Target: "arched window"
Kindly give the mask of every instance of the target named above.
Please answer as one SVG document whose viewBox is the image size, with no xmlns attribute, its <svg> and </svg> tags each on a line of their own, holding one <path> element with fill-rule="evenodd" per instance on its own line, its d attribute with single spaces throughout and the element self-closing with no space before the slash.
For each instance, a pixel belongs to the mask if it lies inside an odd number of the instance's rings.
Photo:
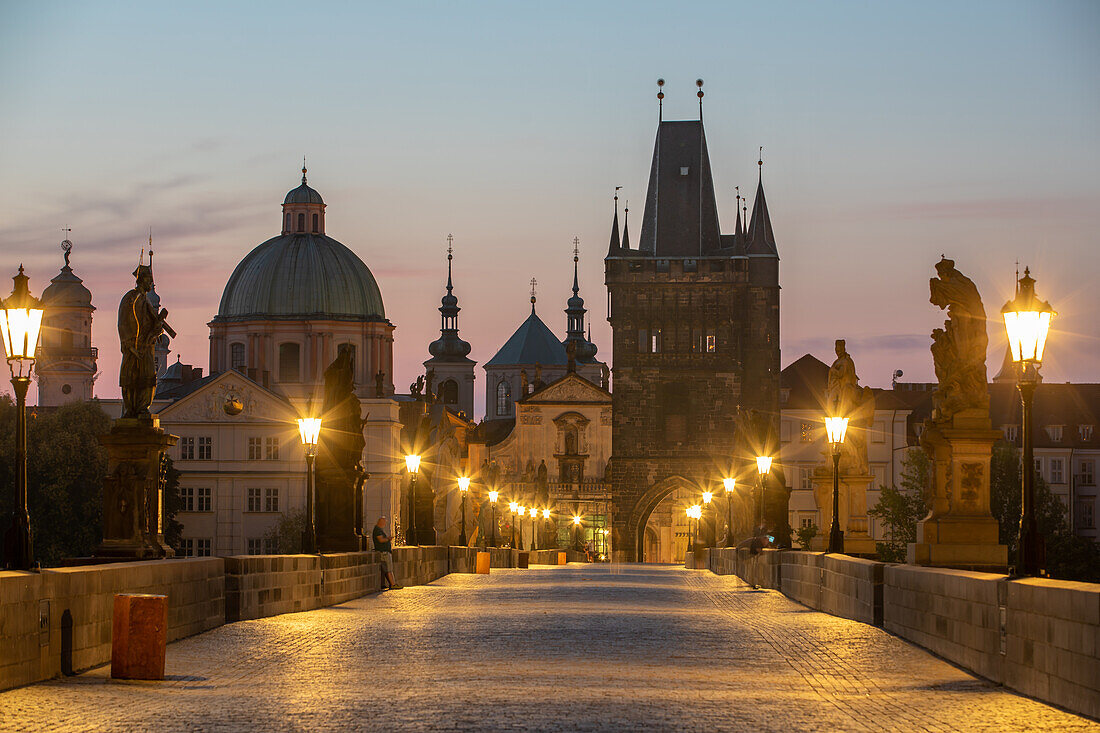
<svg viewBox="0 0 1100 733">
<path fill-rule="evenodd" d="M 318 233 L 318 227 L 319 217 L 317 213 L 313 213 L 312 216 L 312 233 Z"/>
<path fill-rule="evenodd" d="M 298 343 L 288 342 L 279 345 L 279 381 L 284 382 L 296 382 L 300 381 L 300 347 Z"/>
<path fill-rule="evenodd" d="M 298 213 L 298 226 L 297 228 L 300 233 L 305 231 L 305 213 Z"/>
<path fill-rule="evenodd" d="M 496 415 L 501 416 L 505 416 L 510 415 L 512 411 L 511 390 L 510 384 L 505 380 L 501 380 L 496 389 Z"/>
<path fill-rule="evenodd" d="M 230 368 L 244 374 L 246 368 L 245 345 L 242 343 L 233 343 L 230 347 Z"/>
<path fill-rule="evenodd" d="M 291 214 L 287 213 L 286 216 L 285 230 L 289 232 L 291 229 L 292 220 L 291 218 Z"/>
<path fill-rule="evenodd" d="M 455 380 L 450 379 L 443 382 L 439 388 L 439 394 L 442 400 L 445 405 L 456 405 L 458 402 L 458 385 Z"/>
</svg>

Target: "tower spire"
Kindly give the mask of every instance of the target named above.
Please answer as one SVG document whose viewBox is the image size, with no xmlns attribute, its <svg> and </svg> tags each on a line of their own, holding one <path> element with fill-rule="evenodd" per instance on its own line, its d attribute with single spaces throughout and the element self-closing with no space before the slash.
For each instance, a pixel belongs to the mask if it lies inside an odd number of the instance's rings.
<svg viewBox="0 0 1100 733">
<path fill-rule="evenodd" d="M 306 176 L 307 172 L 306 161 L 306 157 L 304 154 L 303 156 L 302 177 L 301 181 L 304 186 L 307 182 L 307 178 Z"/>
<path fill-rule="evenodd" d="M 575 297 L 578 296 L 579 291 L 578 276 L 579 248 L 579 237 L 575 236 L 573 241 L 574 247 L 573 251 L 574 271 L 574 278 L 572 290 Z"/>
<path fill-rule="evenodd" d="M 530 281 L 531 289 L 531 294 L 530 299 L 532 310 L 532 314 L 536 313 L 535 312 L 536 296 L 537 279 L 533 276 Z"/>
<path fill-rule="evenodd" d="M 447 251 L 448 271 L 448 275 L 446 288 L 449 295 L 453 291 L 452 279 L 452 270 L 453 248 L 453 235 L 449 233 L 447 236 L 448 246 Z"/>
<path fill-rule="evenodd" d="M 629 201 L 626 199 L 626 205 L 624 209 L 624 220 L 622 244 L 622 248 L 625 250 L 630 250 L 629 235 Z"/>
<path fill-rule="evenodd" d="M 744 232 L 742 221 L 741 202 L 741 197 L 739 191 L 739 186 L 735 186 L 736 198 L 736 214 L 735 237 L 735 242 L 739 244 L 743 238 Z"/>
<path fill-rule="evenodd" d="M 762 181 L 762 145 L 758 157 L 758 187 L 748 233 L 748 254 L 777 254 L 776 244 L 766 202 Z"/>
<path fill-rule="evenodd" d="M 609 246 L 608 254 L 613 255 L 620 249 L 621 245 L 619 234 L 618 213 L 618 193 L 622 186 L 616 186 L 614 196 L 614 210 L 613 223 Z"/>
<path fill-rule="evenodd" d="M 657 97 L 659 104 L 659 122 L 663 121 L 663 99 L 664 97 L 663 88 L 665 81 L 662 77 L 657 80 L 658 90 Z"/>
<path fill-rule="evenodd" d="M 699 101 L 699 119 L 701 123 L 703 119 L 703 101 L 704 93 L 702 89 L 703 84 L 703 80 L 701 78 L 696 80 L 696 84 L 698 88 L 697 96 Z"/>
</svg>

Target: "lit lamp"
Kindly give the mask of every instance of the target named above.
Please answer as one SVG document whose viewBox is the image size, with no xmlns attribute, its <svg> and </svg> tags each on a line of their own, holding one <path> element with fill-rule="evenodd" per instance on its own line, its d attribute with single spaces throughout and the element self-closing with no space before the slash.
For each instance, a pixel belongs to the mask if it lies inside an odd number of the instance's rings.
<svg viewBox="0 0 1100 733">
<path fill-rule="evenodd" d="M 1044 541 L 1038 530 L 1034 509 L 1034 470 L 1032 420 L 1033 396 L 1038 383 L 1038 368 L 1040 367 L 1052 317 L 1056 315 L 1049 303 L 1039 300 L 1034 291 L 1035 281 L 1026 267 L 1024 276 L 1018 280 L 1015 299 L 1006 303 L 1002 310 L 1012 359 L 1019 365 L 1017 385 L 1022 401 L 1023 463 L 1021 520 L 1016 573 L 1022 576 L 1040 575 L 1044 570 L 1045 562 Z"/>
<path fill-rule="evenodd" d="M 12 513 L 12 525 L 7 534 L 4 566 L 13 570 L 30 570 L 33 565 L 33 551 L 28 508 L 27 485 L 26 430 L 25 407 L 43 314 L 40 301 L 29 293 L 28 278 L 20 265 L 11 296 L 4 300 L 0 309 L 0 327 L 11 375 L 11 381 L 16 397 L 16 455 L 17 473 L 16 480 L 17 500 Z"/>
<path fill-rule="evenodd" d="M 694 534 L 691 530 L 691 526 L 689 522 L 689 546 L 693 552 L 698 548 L 696 547 L 699 531 L 699 521 L 701 517 L 701 507 L 698 505 L 691 505 L 688 510 L 690 518 L 695 520 L 695 529 Z"/>
<path fill-rule="evenodd" d="M 537 509 L 532 507 L 527 510 L 531 521 L 532 537 L 530 548 L 533 551 L 537 550 L 537 538 L 535 524 L 536 517 L 539 513 Z"/>
<path fill-rule="evenodd" d="M 542 510 L 543 528 L 546 531 L 546 523 L 550 520 L 551 512 L 549 508 L 545 508 Z"/>
<path fill-rule="evenodd" d="M 843 553 L 844 549 L 843 533 L 839 524 L 839 465 L 841 454 L 841 447 L 844 441 L 850 418 L 833 416 L 824 418 L 828 442 L 832 448 L 833 472 L 832 519 L 828 549 L 828 553 Z"/>
<path fill-rule="evenodd" d="M 711 522 L 711 536 L 706 539 L 705 546 L 709 547 L 716 543 L 716 518 L 715 513 L 711 511 L 711 502 L 713 498 L 713 492 L 709 491 L 702 492 L 703 510 L 707 512 L 710 516 Z"/>
<path fill-rule="evenodd" d="M 514 540 L 513 545 L 519 550 L 523 550 L 522 523 L 523 518 L 526 514 L 526 508 L 521 505 L 517 505 L 517 511 L 519 518 L 520 530 L 518 540 Z"/>
<path fill-rule="evenodd" d="M 731 477 L 723 478 L 723 484 L 727 501 L 728 515 L 728 523 L 727 530 L 726 547 L 735 547 L 733 532 L 733 495 L 736 488 L 736 483 L 735 479 Z"/>
<path fill-rule="evenodd" d="M 511 526 L 511 536 L 510 547 L 515 548 L 515 516 L 518 511 L 518 503 L 514 501 L 509 503 L 509 509 L 511 516 L 510 524 Z"/>
<path fill-rule="evenodd" d="M 765 485 L 769 474 L 773 459 L 769 456 L 757 456 L 756 460 L 758 471 L 759 491 L 757 531 L 759 531 L 764 522 L 764 509 Z"/>
<path fill-rule="evenodd" d="M 415 497 L 417 477 L 421 460 L 421 456 L 417 454 L 409 454 L 405 456 L 406 469 L 410 477 L 409 502 L 409 525 L 406 531 L 406 545 L 419 545 L 415 527 L 415 512 L 416 504 Z"/>
<path fill-rule="evenodd" d="M 574 543 L 574 549 L 578 551 L 582 550 L 580 540 L 580 533 L 581 517 L 577 515 L 572 516 Z"/>
<path fill-rule="evenodd" d="M 306 526 L 303 532 L 302 543 L 302 553 L 307 554 L 315 554 L 317 550 L 317 545 L 315 515 L 315 495 L 314 480 L 316 447 L 322 422 L 322 418 L 297 418 L 301 441 L 305 450 L 306 462 L 306 515 L 305 520 Z"/>
<path fill-rule="evenodd" d="M 491 540 L 490 547 L 497 547 L 496 534 L 497 523 L 496 518 L 496 504 L 499 494 L 499 492 L 495 490 L 488 491 L 488 498 L 490 502 L 492 514 L 491 519 Z"/>
<path fill-rule="evenodd" d="M 466 529 L 466 502 L 470 481 L 469 477 L 462 476 L 457 479 L 457 483 L 461 494 L 461 527 L 459 541 L 460 546 L 466 547 L 468 544 Z"/>
</svg>

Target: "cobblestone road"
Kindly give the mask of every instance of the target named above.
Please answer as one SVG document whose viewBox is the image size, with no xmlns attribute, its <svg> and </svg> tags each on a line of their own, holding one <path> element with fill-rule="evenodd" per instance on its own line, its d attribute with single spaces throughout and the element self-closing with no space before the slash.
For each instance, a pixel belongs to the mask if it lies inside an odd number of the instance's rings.
<svg viewBox="0 0 1100 733">
<path fill-rule="evenodd" d="M 322 730 L 356 728 L 371 730 L 506 730 L 991 731 L 1017 730 L 1100 731 L 1100 725 L 1000 689 L 876 628 L 809 610 L 772 591 L 754 591 L 737 579 L 666 566 L 572 566 L 493 571 L 492 576 L 450 575 L 429 585 L 367 597 L 337 607 L 232 624 L 169 646 L 166 683 L 110 681 L 107 668 L 0 694 L 0 730 Z"/>
</svg>

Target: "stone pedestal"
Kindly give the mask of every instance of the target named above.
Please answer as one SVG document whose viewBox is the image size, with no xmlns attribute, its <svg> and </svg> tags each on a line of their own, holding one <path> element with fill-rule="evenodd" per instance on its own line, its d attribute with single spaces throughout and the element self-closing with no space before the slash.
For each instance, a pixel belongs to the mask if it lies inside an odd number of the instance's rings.
<svg viewBox="0 0 1100 733">
<path fill-rule="evenodd" d="M 844 553 L 854 555 L 867 555 L 876 553 L 875 543 L 869 534 L 866 501 L 866 493 L 873 481 L 873 475 L 847 475 L 842 473 L 839 482 L 839 525 L 844 534 Z M 828 544 L 832 520 L 832 505 L 833 477 L 831 467 L 815 469 L 812 478 L 814 496 L 822 519 L 818 534 L 814 539 L 814 549 L 825 550 Z"/>
<path fill-rule="evenodd" d="M 346 472 L 329 461 L 322 461 L 319 455 L 317 463 L 319 467 L 315 480 L 316 503 L 315 508 L 318 551 L 323 553 L 352 552 L 358 551 L 363 545 L 363 538 L 357 531 L 357 526 L 361 521 L 357 520 L 356 511 L 359 504 L 356 499 L 357 487 L 361 487 L 360 474 Z"/>
<path fill-rule="evenodd" d="M 143 419 L 118 419 L 113 423 L 110 433 L 99 438 L 108 453 L 108 466 L 104 484 L 103 521 L 103 540 L 94 553 L 98 557 L 129 559 L 154 559 L 174 556 L 174 551 L 165 543 L 163 533 L 164 503 L 164 475 L 162 461 L 165 450 L 178 442 L 178 437 L 166 433 L 159 425 L 156 416 Z"/>
<path fill-rule="evenodd" d="M 992 446 L 1001 436 L 1000 431 L 993 430 L 987 412 L 971 410 L 959 413 L 947 424 L 927 422 L 921 437 L 922 447 L 932 456 L 932 506 L 929 515 L 917 525 L 916 542 L 909 545 L 906 560 L 911 564 L 1003 572 L 1007 566 L 1007 546 L 999 544 L 999 526 L 990 511 L 990 465 Z"/>
</svg>

